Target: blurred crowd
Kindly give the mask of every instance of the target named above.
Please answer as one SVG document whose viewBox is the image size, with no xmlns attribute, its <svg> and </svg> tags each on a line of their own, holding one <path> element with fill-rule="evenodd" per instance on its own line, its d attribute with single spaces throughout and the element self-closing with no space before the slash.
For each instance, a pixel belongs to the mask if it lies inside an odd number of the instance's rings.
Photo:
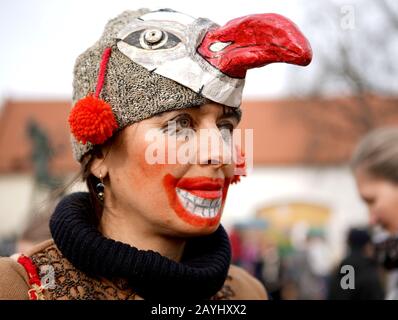
<svg viewBox="0 0 398 320">
<path fill-rule="evenodd" d="M 347 232 L 346 255 L 343 260 L 338 263 L 333 263 L 330 250 L 323 233 L 318 230 L 309 230 L 305 242 L 298 246 L 290 243 L 278 244 L 267 237 L 267 233 L 265 230 L 263 236 L 258 237 L 258 230 L 256 242 L 253 230 L 234 227 L 230 233 L 233 252 L 233 263 L 240 265 L 262 282 L 267 289 L 270 296 L 275 300 L 323 300 L 328 299 L 337 300 L 384 299 L 389 285 L 385 272 L 377 263 L 375 256 L 375 248 L 372 242 L 370 230 L 366 228 L 352 228 Z M 341 285 L 344 275 L 342 267 L 346 265 L 352 266 L 355 271 L 355 290 L 345 290 Z"/>
<path fill-rule="evenodd" d="M 287 234 L 283 241 L 272 239 L 272 227 L 257 228 L 250 225 L 246 226 L 236 225 L 230 231 L 234 263 L 245 268 L 265 285 L 271 297 L 276 300 L 302 299 L 309 300 L 313 299 L 364 300 L 398 299 L 398 278 L 396 270 L 398 266 L 398 241 L 396 236 L 398 228 L 398 128 L 385 128 L 375 130 L 364 137 L 355 150 L 350 165 L 357 184 L 359 194 L 369 209 L 369 225 L 349 228 L 345 236 L 345 256 L 337 262 L 332 257 L 324 230 L 308 229 L 305 233 L 305 241 L 291 241 L 291 234 Z M 284 230 L 288 233 L 293 230 Z"/>
</svg>

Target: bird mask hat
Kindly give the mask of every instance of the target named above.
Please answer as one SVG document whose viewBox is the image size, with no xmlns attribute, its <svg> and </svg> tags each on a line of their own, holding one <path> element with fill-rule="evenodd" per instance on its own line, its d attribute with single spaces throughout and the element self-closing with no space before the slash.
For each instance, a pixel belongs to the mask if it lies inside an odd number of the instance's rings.
<svg viewBox="0 0 398 320">
<path fill-rule="evenodd" d="M 214 102 L 239 109 L 247 69 L 261 67 L 274 62 L 282 62 L 304 66 L 310 63 L 312 56 L 310 44 L 293 22 L 278 14 L 255 14 L 233 19 L 222 27 L 205 18 L 196 18 L 168 9 L 153 11 L 142 9 L 137 11 L 127 11 L 108 22 L 101 37 L 97 42 L 78 57 L 75 65 L 73 87 L 73 100 L 74 104 L 69 117 L 74 155 L 76 160 L 81 161 L 84 155 L 96 145 L 102 144 L 116 132 L 131 124 L 151 117 L 161 112 L 202 105 L 210 102 Z"/>
</svg>

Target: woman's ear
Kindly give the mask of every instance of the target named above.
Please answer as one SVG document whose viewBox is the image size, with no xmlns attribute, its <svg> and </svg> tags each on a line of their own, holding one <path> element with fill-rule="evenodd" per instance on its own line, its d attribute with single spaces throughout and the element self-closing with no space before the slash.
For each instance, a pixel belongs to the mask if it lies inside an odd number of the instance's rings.
<svg viewBox="0 0 398 320">
<path fill-rule="evenodd" d="M 108 168 L 106 158 L 104 155 L 107 154 L 107 150 L 104 150 L 104 148 L 101 148 L 96 151 L 93 155 L 93 159 L 91 163 L 90 170 L 91 173 L 98 178 L 103 178 L 107 176 L 108 172 Z"/>
</svg>

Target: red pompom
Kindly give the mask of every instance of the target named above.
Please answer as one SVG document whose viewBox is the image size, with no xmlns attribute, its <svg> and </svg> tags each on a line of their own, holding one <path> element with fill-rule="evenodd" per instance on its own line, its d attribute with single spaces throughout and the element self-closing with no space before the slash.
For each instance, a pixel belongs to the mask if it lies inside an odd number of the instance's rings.
<svg viewBox="0 0 398 320">
<path fill-rule="evenodd" d="M 104 143 L 107 139 L 111 137 L 113 133 L 118 127 L 115 117 L 109 104 L 102 100 L 91 95 L 90 95 L 78 101 L 73 108 L 69 116 L 69 122 L 72 133 L 77 140 L 84 144 L 89 142 L 95 145 Z"/>
</svg>

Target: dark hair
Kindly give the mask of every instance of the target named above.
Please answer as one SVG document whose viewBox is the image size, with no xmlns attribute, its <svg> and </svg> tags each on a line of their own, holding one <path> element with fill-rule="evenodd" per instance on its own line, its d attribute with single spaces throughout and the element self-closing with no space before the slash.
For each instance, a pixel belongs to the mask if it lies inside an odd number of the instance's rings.
<svg viewBox="0 0 398 320">
<path fill-rule="evenodd" d="M 235 108 L 224 105 L 223 106 L 223 114 L 226 115 L 230 115 L 235 116 L 238 122 L 238 124 L 241 120 L 242 114 L 242 110 L 239 108 Z"/>
<path fill-rule="evenodd" d="M 91 173 L 91 165 L 93 161 L 96 157 L 99 151 L 96 147 L 84 156 L 82 163 L 81 161 L 81 166 L 80 177 L 83 182 L 85 182 L 89 192 L 91 202 L 93 206 L 94 210 L 88 213 L 90 222 L 96 226 L 98 226 L 101 219 L 102 214 L 103 210 L 103 202 L 98 198 L 96 188 L 97 184 L 101 182 L 100 179 Z"/>
<path fill-rule="evenodd" d="M 53 191 L 49 198 L 49 201 L 47 201 L 47 207 L 51 204 L 56 204 L 68 191 L 74 184 L 80 181 L 85 183 L 89 193 L 91 202 L 94 210 L 87 213 L 89 220 L 93 225 L 98 226 L 102 216 L 104 204 L 98 197 L 96 187 L 101 180 L 91 173 L 91 166 L 95 158 L 99 157 L 103 157 L 101 150 L 101 146 L 94 146 L 94 148 L 87 153 L 83 158 L 80 164 L 80 169 L 78 173 L 73 176 L 70 180 L 66 182 L 61 186 Z M 114 139 L 112 137 L 110 142 L 108 143 L 112 143 Z"/>
<path fill-rule="evenodd" d="M 359 168 L 363 168 L 372 175 L 388 180 L 394 183 L 398 183 L 398 128 L 381 128 L 370 132 L 363 138 L 357 146 L 352 156 L 350 164 L 353 171 Z"/>
</svg>

